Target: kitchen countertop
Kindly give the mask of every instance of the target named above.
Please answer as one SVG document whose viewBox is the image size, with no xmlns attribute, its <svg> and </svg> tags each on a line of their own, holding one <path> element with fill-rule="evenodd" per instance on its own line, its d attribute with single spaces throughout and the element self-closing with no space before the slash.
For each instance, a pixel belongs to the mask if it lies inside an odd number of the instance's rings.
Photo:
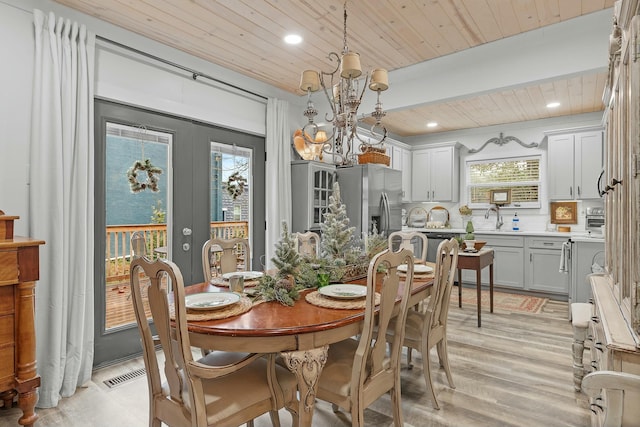
<svg viewBox="0 0 640 427">
<path fill-rule="evenodd" d="M 583 241 L 604 242 L 604 239 L 600 233 L 590 233 L 586 231 L 561 232 L 541 231 L 516 231 L 506 230 L 502 231 L 490 230 L 475 230 L 473 234 L 488 235 L 524 236 L 564 237 L 569 238 L 573 241 Z M 427 233 L 443 233 L 466 234 L 466 230 L 459 228 L 425 228 L 403 227 L 402 231 L 415 231 Z"/>
</svg>

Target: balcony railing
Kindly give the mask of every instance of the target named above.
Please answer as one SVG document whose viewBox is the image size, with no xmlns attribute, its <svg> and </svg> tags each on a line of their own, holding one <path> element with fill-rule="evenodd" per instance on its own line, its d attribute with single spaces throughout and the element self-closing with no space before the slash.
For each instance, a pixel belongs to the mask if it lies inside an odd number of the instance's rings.
<svg viewBox="0 0 640 427">
<path fill-rule="evenodd" d="M 167 252 L 167 224 L 142 224 L 140 225 L 122 225 L 106 227 L 106 246 L 105 267 L 107 283 L 122 282 L 128 282 L 129 269 L 131 258 L 130 240 L 133 233 L 137 231 L 143 232 L 145 236 L 147 256 L 152 259 L 165 256 Z M 235 221 L 231 222 L 210 222 L 210 233 L 211 237 L 227 239 L 239 237 L 248 237 L 249 230 L 247 221 Z"/>
</svg>

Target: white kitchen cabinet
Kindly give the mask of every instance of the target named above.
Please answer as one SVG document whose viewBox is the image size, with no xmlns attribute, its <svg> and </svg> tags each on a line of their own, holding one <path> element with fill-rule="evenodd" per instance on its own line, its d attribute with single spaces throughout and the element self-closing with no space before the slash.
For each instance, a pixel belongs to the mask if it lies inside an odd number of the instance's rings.
<svg viewBox="0 0 640 427">
<path fill-rule="evenodd" d="M 292 161 L 291 167 L 292 211 L 292 217 L 291 232 L 319 231 L 323 216 L 329 205 L 329 199 L 335 179 L 335 165 L 313 161 Z"/>
<path fill-rule="evenodd" d="M 562 246 L 567 239 L 563 237 L 558 238 L 548 237 L 527 237 L 525 240 L 525 289 L 535 291 L 565 295 L 569 294 L 569 278 L 568 274 L 559 272 Z"/>
<path fill-rule="evenodd" d="M 459 153 L 458 144 L 447 144 L 434 145 L 428 148 L 422 148 L 412 151 L 411 202 L 457 202 L 459 195 Z"/>
<path fill-rule="evenodd" d="M 402 171 L 402 202 L 411 202 L 411 187 L 412 167 L 411 150 L 398 146 L 390 145 L 387 151 L 391 153 L 391 168 Z"/>
<path fill-rule="evenodd" d="M 561 199 L 565 200 L 580 199 L 595 199 L 599 198 L 597 186 L 597 180 L 603 166 L 603 131 L 600 129 L 562 133 L 551 133 L 548 137 L 548 170 L 549 200 Z"/>
</svg>

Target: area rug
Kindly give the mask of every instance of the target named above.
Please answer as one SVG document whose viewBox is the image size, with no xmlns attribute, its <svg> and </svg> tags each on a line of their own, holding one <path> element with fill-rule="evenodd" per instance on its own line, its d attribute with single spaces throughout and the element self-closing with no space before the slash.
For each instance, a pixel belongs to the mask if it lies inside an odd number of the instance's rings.
<svg viewBox="0 0 640 427">
<path fill-rule="evenodd" d="M 494 310 L 513 312 L 539 313 L 548 300 L 547 298 L 541 298 L 532 296 L 499 292 L 494 291 Z M 463 306 L 472 304 L 476 306 L 476 287 L 463 287 L 462 292 L 462 302 Z M 481 290 L 481 301 L 483 307 L 489 307 L 490 302 L 488 290 Z M 452 289 L 450 301 L 453 305 L 458 306 L 458 290 L 455 285 Z"/>
</svg>

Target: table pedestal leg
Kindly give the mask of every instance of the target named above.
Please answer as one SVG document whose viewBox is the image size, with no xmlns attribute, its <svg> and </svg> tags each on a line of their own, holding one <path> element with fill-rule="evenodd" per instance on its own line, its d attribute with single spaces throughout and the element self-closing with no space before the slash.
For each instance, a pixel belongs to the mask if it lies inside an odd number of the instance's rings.
<svg viewBox="0 0 640 427">
<path fill-rule="evenodd" d="M 326 362 L 328 353 L 328 346 L 326 345 L 321 348 L 301 351 L 282 352 L 283 359 L 288 369 L 296 375 L 298 382 L 298 389 L 300 396 L 300 404 L 298 413 L 301 426 L 311 426 L 315 402 L 318 380 L 322 370 Z"/>
</svg>

